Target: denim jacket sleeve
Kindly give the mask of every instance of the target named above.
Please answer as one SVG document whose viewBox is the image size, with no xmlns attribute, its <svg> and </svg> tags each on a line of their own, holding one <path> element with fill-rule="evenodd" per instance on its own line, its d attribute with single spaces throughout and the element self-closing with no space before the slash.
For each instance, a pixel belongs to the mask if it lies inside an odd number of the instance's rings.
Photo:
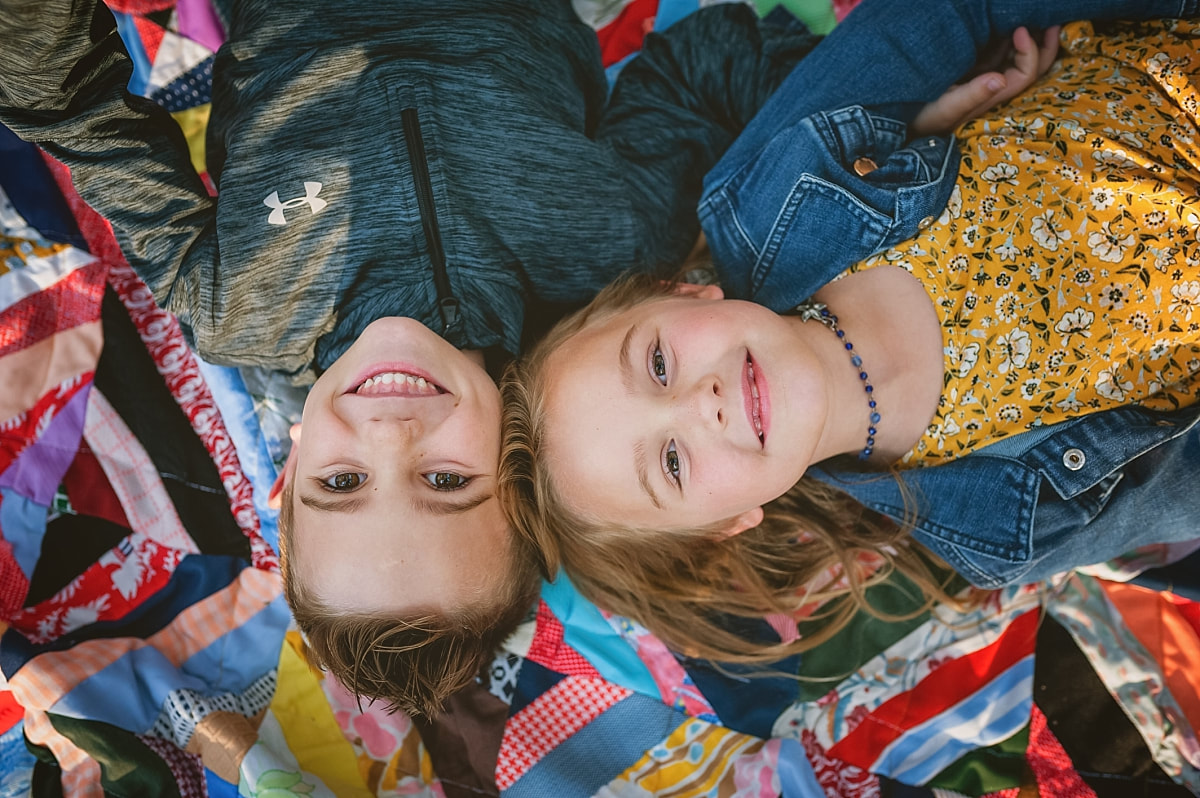
<svg viewBox="0 0 1200 798">
<path fill-rule="evenodd" d="M 1102 562 L 1147 544 L 1188 540 L 1200 537 L 1200 506 L 1193 497 L 1200 472 L 1200 406 L 1172 412 L 1156 412 L 1129 406 L 1097 413 L 1015 435 L 982 448 L 965 457 L 938 466 L 902 470 L 895 479 L 889 474 L 840 472 L 815 467 L 808 472 L 816 478 L 841 489 L 869 508 L 911 525 L 914 537 L 974 584 L 988 588 L 1043 579 L 1078 566 Z"/>
<path fill-rule="evenodd" d="M 777 311 L 790 309 L 855 262 L 913 236 L 941 213 L 953 189 L 960 155 L 952 138 L 928 137 L 906 144 L 906 125 L 857 105 L 834 111 L 816 113 L 774 135 L 759 156 L 737 165 L 726 160 L 709 174 L 699 208 L 701 222 L 723 287 L 730 296 L 757 301 Z"/>
</svg>

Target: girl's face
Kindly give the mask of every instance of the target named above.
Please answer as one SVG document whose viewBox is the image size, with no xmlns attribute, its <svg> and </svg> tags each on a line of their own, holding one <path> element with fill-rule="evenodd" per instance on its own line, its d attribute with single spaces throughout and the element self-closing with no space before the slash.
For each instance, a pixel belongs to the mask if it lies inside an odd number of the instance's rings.
<svg viewBox="0 0 1200 798">
<path fill-rule="evenodd" d="M 690 296 L 672 296 L 650 301 L 590 325 L 550 355 L 546 364 L 547 404 L 544 455 L 561 498 L 576 513 L 623 526 L 664 529 L 706 526 L 727 520 L 729 534 L 758 524 L 763 504 L 785 493 L 800 477 L 810 463 L 830 405 L 815 355 L 796 335 L 794 322 L 754 303 L 720 299 L 720 290 L 710 286 Z"/>
</svg>

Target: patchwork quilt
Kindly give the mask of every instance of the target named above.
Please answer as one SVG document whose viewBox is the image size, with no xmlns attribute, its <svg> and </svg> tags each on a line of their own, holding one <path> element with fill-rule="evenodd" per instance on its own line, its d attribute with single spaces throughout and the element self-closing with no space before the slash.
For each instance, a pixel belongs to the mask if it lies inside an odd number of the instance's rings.
<svg viewBox="0 0 1200 798">
<path fill-rule="evenodd" d="M 1169 796 L 1200 795 L 1200 544 L 1157 547 L 1100 567 L 998 592 L 969 612 L 940 607 L 906 621 L 885 623 L 864 614 L 828 643 L 764 672 L 677 657 L 636 623 L 604 613 L 580 597 L 565 578 L 545 586 L 538 605 L 486 674 L 433 721 L 419 722 L 360 703 L 334 680 L 309 666 L 280 591 L 274 516 L 264 502 L 302 397 L 270 374 L 213 367 L 197 359 L 124 260 L 105 222 L 75 196 L 66 170 L 0 129 L 0 798 L 11 796 L 581 796 L 777 796 L 853 798 L 872 796 Z M 212 58 L 223 34 L 207 0 L 110 0 L 137 66 L 131 88 L 171 109 L 193 144 L 193 162 L 202 175 Z M 642 36 L 696 8 L 697 0 L 577 0 L 576 9 L 596 27 L 607 63 L 615 69 L 639 48 Z M 875 588 L 877 603 L 902 615 L 913 603 L 911 586 L 896 578 Z M 799 3 L 815 14 L 844 14 L 844 5 Z"/>
</svg>

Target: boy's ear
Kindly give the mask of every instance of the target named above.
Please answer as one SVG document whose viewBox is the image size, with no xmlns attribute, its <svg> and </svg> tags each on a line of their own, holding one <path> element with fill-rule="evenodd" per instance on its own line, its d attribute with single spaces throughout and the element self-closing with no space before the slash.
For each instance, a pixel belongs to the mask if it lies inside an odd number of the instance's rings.
<svg viewBox="0 0 1200 798">
<path fill-rule="evenodd" d="M 721 531 L 722 537 L 731 537 L 758 526 L 762 521 L 764 517 L 764 512 L 761 506 L 745 511 L 729 521 L 727 527 Z"/>
<path fill-rule="evenodd" d="M 724 299 L 723 291 L 720 286 L 711 284 L 705 285 L 681 282 L 675 285 L 675 295 L 694 297 L 701 299 Z"/>
<path fill-rule="evenodd" d="M 289 431 L 289 436 L 293 442 L 283 468 L 273 484 L 268 496 L 268 507 L 277 510 L 281 507 L 281 495 L 285 484 L 294 475 L 300 442 L 301 424 L 293 424 Z"/>
</svg>

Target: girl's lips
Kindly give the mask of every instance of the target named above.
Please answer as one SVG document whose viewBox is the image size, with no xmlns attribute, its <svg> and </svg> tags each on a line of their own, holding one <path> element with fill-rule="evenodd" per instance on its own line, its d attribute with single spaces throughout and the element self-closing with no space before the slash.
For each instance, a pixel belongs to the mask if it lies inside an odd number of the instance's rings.
<svg viewBox="0 0 1200 798">
<path fill-rule="evenodd" d="M 446 389 L 435 381 L 427 372 L 408 364 L 407 363 L 379 363 L 366 367 L 358 373 L 344 393 L 362 395 L 414 396 L 431 396 L 447 393 Z M 413 379 L 398 379 L 399 374 Z M 373 381 L 373 385 L 367 386 L 368 381 Z M 416 381 L 424 381 L 423 385 Z"/>
<path fill-rule="evenodd" d="M 767 417 L 764 391 L 765 382 L 759 373 L 759 368 L 747 351 L 742 376 L 744 406 L 752 432 L 759 441 L 761 446 L 765 448 L 765 441 L 767 426 Z"/>
</svg>

